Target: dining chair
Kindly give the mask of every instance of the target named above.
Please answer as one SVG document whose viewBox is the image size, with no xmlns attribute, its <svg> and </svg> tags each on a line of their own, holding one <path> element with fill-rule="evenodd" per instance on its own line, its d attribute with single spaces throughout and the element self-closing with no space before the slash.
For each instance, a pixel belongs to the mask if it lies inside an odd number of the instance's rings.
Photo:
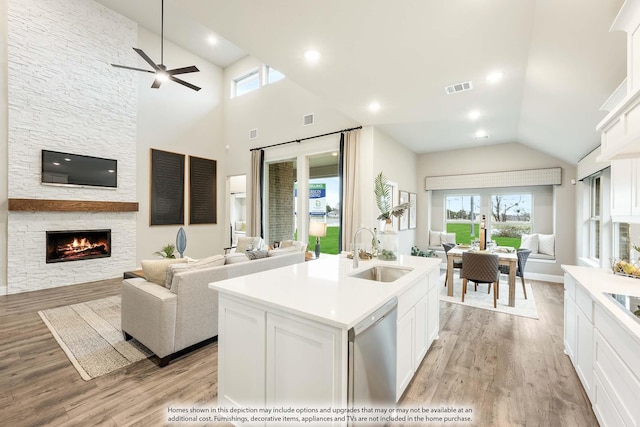
<svg viewBox="0 0 640 427">
<path fill-rule="evenodd" d="M 526 290 L 524 274 L 525 266 L 528 258 L 532 251 L 529 249 L 517 249 L 517 261 L 516 276 L 521 278 L 521 281 L 525 299 L 527 299 L 527 295 Z M 503 265 L 499 266 L 500 273 L 505 274 L 509 274 L 510 270 L 509 266 Z"/>
<path fill-rule="evenodd" d="M 456 244 L 446 243 L 442 243 L 445 253 L 445 260 L 447 260 L 447 255 L 449 251 L 450 250 L 456 246 Z M 462 262 L 454 260 L 453 267 L 453 269 L 461 269 L 462 267 Z M 447 276 L 445 273 L 445 280 L 444 285 L 446 288 L 447 284 Z"/>
<path fill-rule="evenodd" d="M 469 280 L 475 283 L 477 288 L 477 283 L 487 283 L 489 287 L 489 292 L 492 283 L 494 286 L 494 308 L 497 308 L 497 303 L 499 288 L 499 279 L 500 275 L 499 266 L 498 255 L 489 253 L 469 252 L 464 252 L 462 260 L 463 268 L 461 269 L 462 285 L 462 302 L 464 302 L 467 286 L 467 281 Z"/>
</svg>

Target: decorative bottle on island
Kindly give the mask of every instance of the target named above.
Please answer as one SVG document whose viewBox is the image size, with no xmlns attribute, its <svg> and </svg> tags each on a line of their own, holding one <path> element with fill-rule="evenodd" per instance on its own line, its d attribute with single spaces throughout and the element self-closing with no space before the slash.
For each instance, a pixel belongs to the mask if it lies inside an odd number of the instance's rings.
<svg viewBox="0 0 640 427">
<path fill-rule="evenodd" d="M 482 215 L 482 216 L 479 233 L 479 240 L 480 240 L 479 244 L 480 250 L 485 250 L 486 248 L 486 238 L 485 219 L 485 215 Z"/>
</svg>

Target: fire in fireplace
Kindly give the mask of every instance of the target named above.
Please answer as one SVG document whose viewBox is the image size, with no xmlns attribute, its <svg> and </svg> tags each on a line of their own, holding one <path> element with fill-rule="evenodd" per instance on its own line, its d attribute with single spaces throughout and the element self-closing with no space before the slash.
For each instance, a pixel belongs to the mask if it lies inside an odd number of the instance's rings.
<svg viewBox="0 0 640 427">
<path fill-rule="evenodd" d="M 46 238 L 47 244 L 46 253 L 46 263 L 50 263 L 72 261 L 96 258 L 111 257 L 111 230 L 86 230 L 64 231 L 46 231 Z"/>
</svg>

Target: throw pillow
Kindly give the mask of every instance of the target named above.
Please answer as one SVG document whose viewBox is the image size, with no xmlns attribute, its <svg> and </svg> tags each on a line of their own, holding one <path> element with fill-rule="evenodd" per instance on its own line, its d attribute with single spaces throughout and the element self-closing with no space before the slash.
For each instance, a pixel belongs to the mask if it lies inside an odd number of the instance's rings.
<svg viewBox="0 0 640 427">
<path fill-rule="evenodd" d="M 240 263 L 249 261 L 249 259 L 246 253 L 236 253 L 233 253 L 225 255 L 225 265 L 232 264 Z"/>
<path fill-rule="evenodd" d="M 200 267 L 205 267 L 203 266 L 212 267 L 217 266 L 224 265 L 225 261 L 224 260 L 224 255 L 218 255 L 220 254 L 208 257 L 201 259 L 200 260 L 189 264 L 190 265 Z"/>
<path fill-rule="evenodd" d="M 186 263 L 187 259 L 181 258 L 179 259 L 170 259 L 148 260 L 142 260 L 141 263 L 144 274 L 146 280 L 160 285 L 165 287 L 166 277 L 166 272 L 168 267 L 173 264 L 182 263 Z"/>
<path fill-rule="evenodd" d="M 294 241 L 292 240 L 283 240 L 282 242 L 281 240 L 279 247 L 282 248 L 292 247 L 294 245 Z"/>
<path fill-rule="evenodd" d="M 538 247 L 538 253 L 553 256 L 555 256 L 555 238 L 554 234 L 538 234 L 538 240 L 539 238 Z"/>
<path fill-rule="evenodd" d="M 532 254 L 538 253 L 538 248 L 539 244 L 538 233 L 532 234 L 522 234 L 520 248 L 523 249 L 530 249 Z"/>
<path fill-rule="evenodd" d="M 257 259 L 266 258 L 267 256 L 267 251 L 259 251 L 255 250 L 257 251 L 246 251 L 245 253 L 249 260 L 253 260 Z"/>
<path fill-rule="evenodd" d="M 447 243 L 450 244 L 456 244 L 456 235 L 455 233 L 451 233 L 441 232 L 440 235 L 441 240 L 441 244 Z"/>
<path fill-rule="evenodd" d="M 429 245 L 430 247 L 441 246 L 442 242 L 441 241 L 441 236 L 442 232 L 434 231 L 429 230 Z"/>
</svg>

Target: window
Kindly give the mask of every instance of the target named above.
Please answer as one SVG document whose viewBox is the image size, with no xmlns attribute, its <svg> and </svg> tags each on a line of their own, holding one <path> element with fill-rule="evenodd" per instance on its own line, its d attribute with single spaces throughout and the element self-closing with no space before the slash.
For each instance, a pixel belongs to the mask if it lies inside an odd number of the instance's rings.
<svg viewBox="0 0 640 427">
<path fill-rule="evenodd" d="M 265 64 L 264 69 L 264 80 L 263 84 L 266 85 L 276 82 L 285 78 L 285 75 L 279 71 Z"/>
<path fill-rule="evenodd" d="M 231 97 L 240 96 L 255 90 L 259 88 L 260 84 L 259 73 L 259 69 L 256 68 L 250 72 L 244 75 L 234 79 L 232 82 L 232 93 Z"/>
<path fill-rule="evenodd" d="M 601 210 L 601 176 L 599 175 L 590 178 L 590 204 L 589 227 L 589 257 L 595 260 L 599 260 L 600 258 Z"/>
<path fill-rule="evenodd" d="M 456 243 L 469 243 L 474 240 L 479 236 L 481 199 L 479 195 L 451 195 L 445 197 L 446 223 L 446 231 L 449 233 L 456 233 Z"/>
<path fill-rule="evenodd" d="M 489 220 L 491 224 L 491 240 L 495 240 L 498 245 L 503 246 L 511 246 L 516 248 L 520 247 L 522 233 L 530 234 L 532 227 L 532 209 L 533 205 L 532 194 L 495 194 L 491 196 L 491 215 Z"/>
</svg>

